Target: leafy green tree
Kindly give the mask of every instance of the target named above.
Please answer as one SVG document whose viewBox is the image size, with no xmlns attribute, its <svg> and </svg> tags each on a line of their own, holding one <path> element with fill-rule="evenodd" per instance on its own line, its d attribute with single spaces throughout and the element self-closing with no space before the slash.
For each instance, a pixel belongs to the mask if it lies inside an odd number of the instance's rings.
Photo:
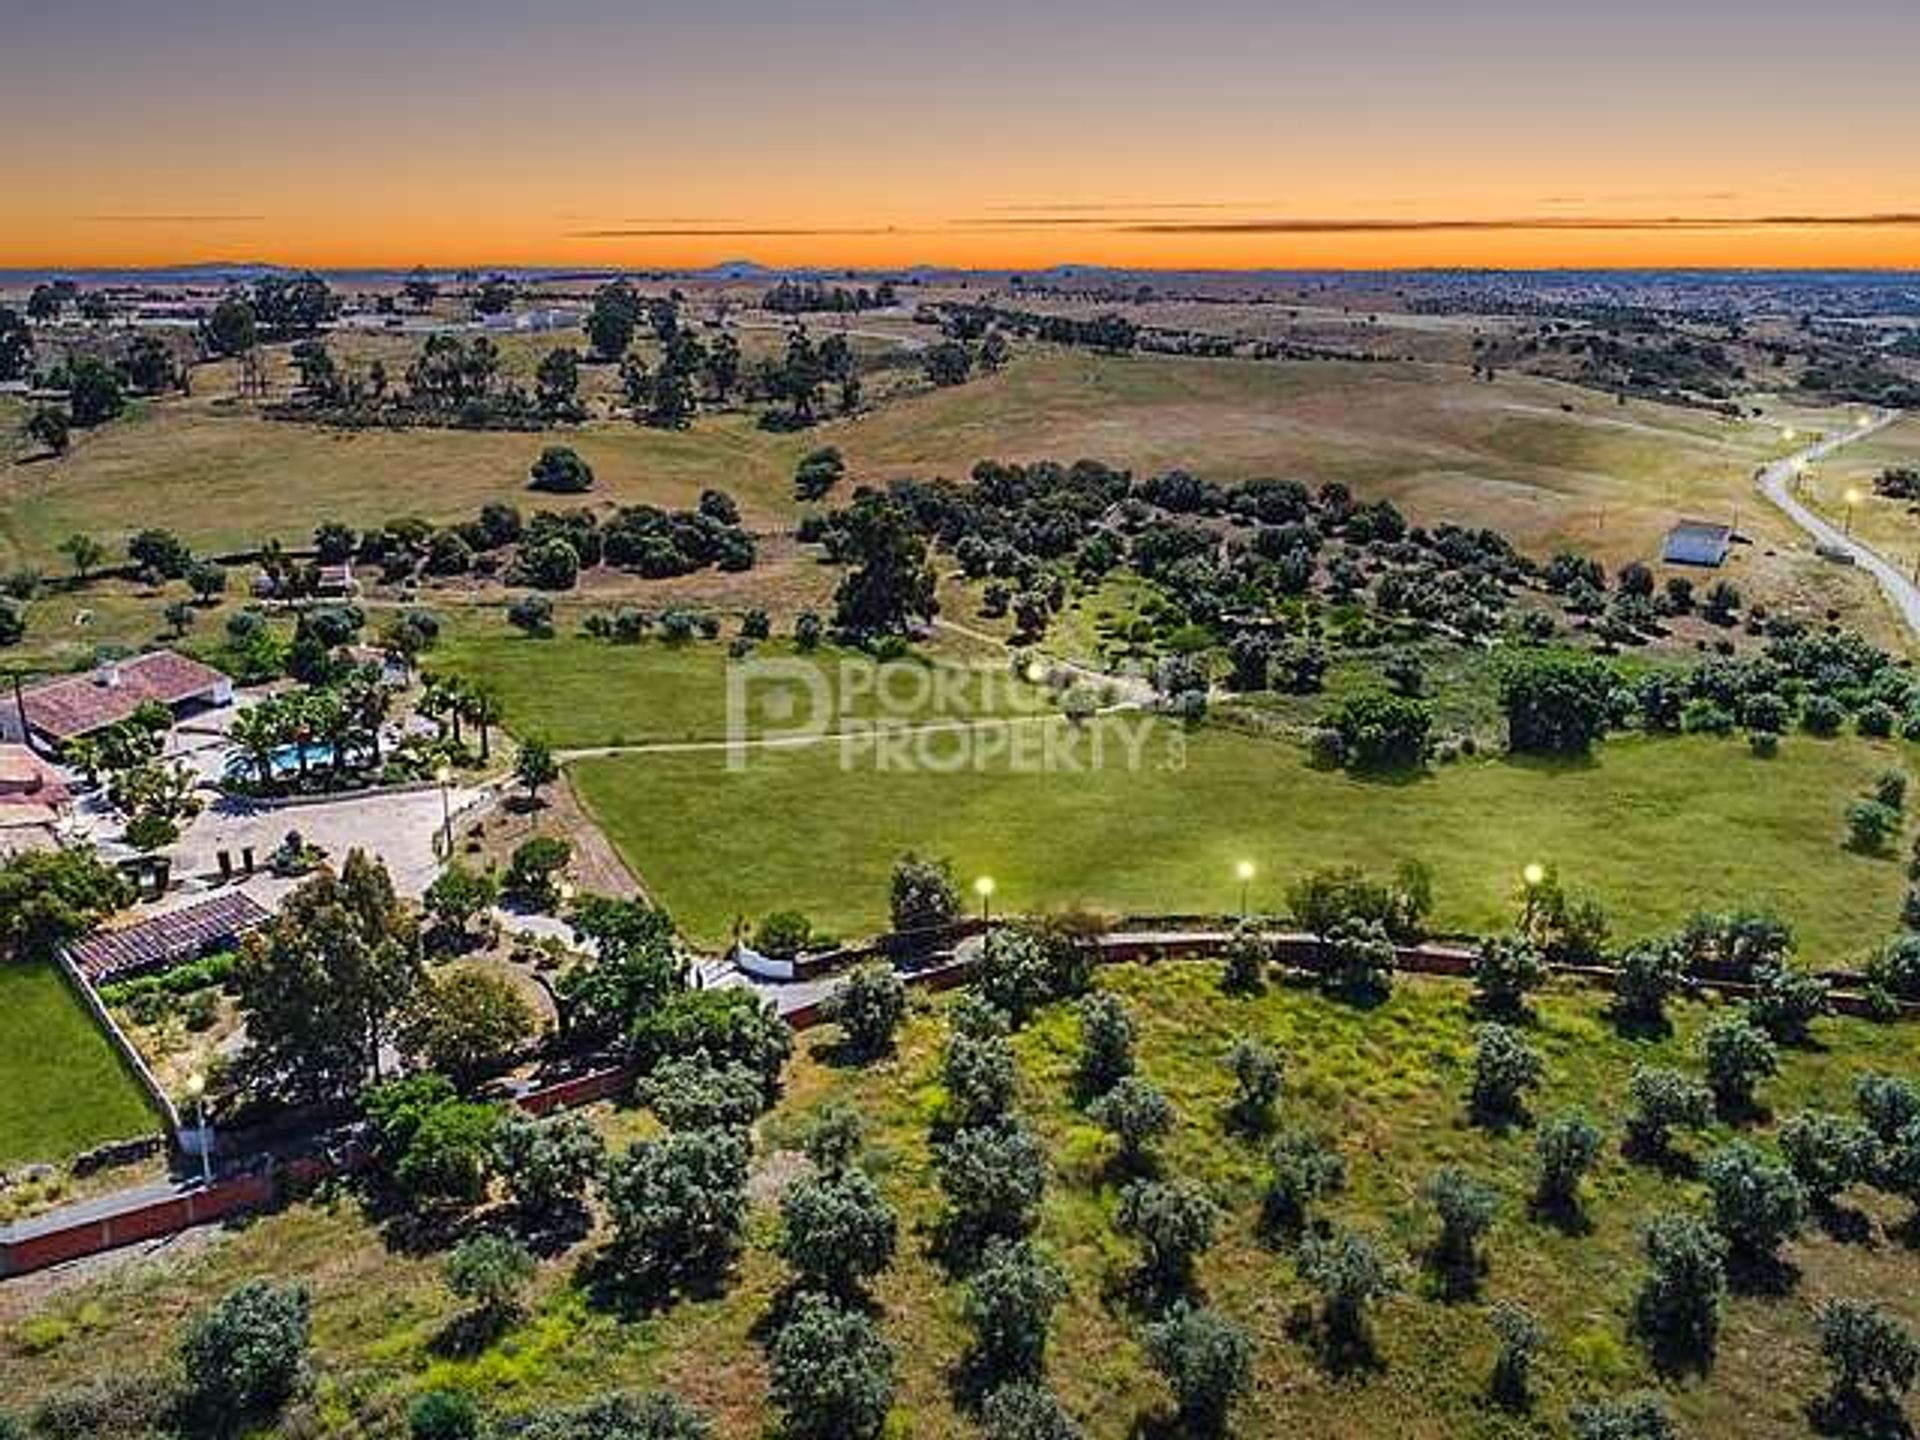
<svg viewBox="0 0 1920 1440">
<path fill-rule="evenodd" d="M 1598 1160 L 1603 1142 L 1603 1132 L 1580 1110 L 1568 1110 L 1543 1122 L 1536 1137 L 1537 1178 L 1533 1201 L 1540 1210 L 1550 1215 L 1575 1216 L 1580 1212 L 1580 1187 L 1583 1179 Z"/>
<path fill-rule="evenodd" d="M 310 1297 L 305 1287 L 256 1279 L 245 1282 L 189 1321 L 179 1344 L 183 1409 L 211 1434 L 237 1433 L 251 1423 L 269 1418 L 298 1393 L 306 1381 L 310 1338 Z"/>
<path fill-rule="evenodd" d="M 851 971 L 828 999 L 827 1015 L 840 1026 L 844 1045 L 849 1054 L 862 1059 L 874 1059 L 893 1052 L 896 1033 L 906 1017 L 908 998 L 905 984 L 891 964 L 883 961 L 860 966 Z"/>
<path fill-rule="evenodd" d="M 1540 953 L 1530 941 L 1516 937 L 1495 937 L 1484 942 L 1475 956 L 1473 974 L 1475 1006 L 1483 1013 L 1507 1020 L 1523 1019 L 1528 1009 L 1528 995 L 1546 981 L 1546 966 Z"/>
<path fill-rule="evenodd" d="M 838 515 L 837 553 L 852 567 L 835 590 L 835 623 L 838 629 L 862 642 L 905 633 L 913 623 L 931 618 L 938 610 L 935 576 L 929 562 L 926 543 L 913 526 L 910 515 L 897 500 L 869 491 Z"/>
<path fill-rule="evenodd" d="M 34 410 L 23 426 L 23 433 L 28 440 L 40 446 L 48 453 L 56 457 L 66 454 L 71 444 L 71 426 L 65 414 L 53 408 L 42 406 Z"/>
<path fill-rule="evenodd" d="M 974 1336 L 968 1362 L 985 1387 L 990 1389 L 1012 1382 L 1037 1380 L 1044 1369 L 1052 1312 L 1067 1296 L 1066 1279 L 1058 1266 L 1025 1241 L 990 1241 L 968 1279 L 964 1295 L 964 1315 Z"/>
<path fill-rule="evenodd" d="M 1370 1240 L 1352 1231 L 1339 1231 L 1328 1237 L 1308 1236 L 1298 1253 L 1301 1278 L 1319 1294 L 1325 1342 L 1331 1355 L 1366 1354 L 1370 1347 L 1368 1306 L 1397 1294 L 1401 1286 L 1397 1275 Z"/>
<path fill-rule="evenodd" d="M 1125 1170 L 1138 1171 L 1151 1165 L 1153 1145 L 1171 1131 L 1176 1119 L 1174 1108 L 1162 1089 L 1135 1073 L 1122 1078 L 1088 1108 L 1088 1115 L 1118 1141 L 1118 1161 Z"/>
<path fill-rule="evenodd" d="M 803 502 L 816 502 L 824 498 L 828 493 L 845 475 L 845 462 L 837 448 L 829 446 L 814 450 L 801 459 L 795 471 L 794 482 L 794 497 Z"/>
<path fill-rule="evenodd" d="M 800 1286 L 856 1299 L 863 1285 L 892 1264 L 898 1232 L 897 1215 L 864 1171 L 852 1168 L 798 1179 L 788 1186 L 781 1199 L 783 1229 L 775 1249 L 793 1269 Z"/>
<path fill-rule="evenodd" d="M 101 860 L 92 848 L 83 846 L 64 850 L 23 852 L 0 860 L 0 957 L 50 957 L 62 945 L 80 937 L 101 920 L 134 902 L 134 889 L 119 869 Z"/>
<path fill-rule="evenodd" d="M 414 1207 L 422 1209 L 472 1206 L 484 1199 L 493 1173 L 497 1136 L 504 1116 L 497 1107 L 458 1100 L 443 1077 L 424 1071 L 418 1075 L 372 1087 L 363 1098 L 363 1106 L 376 1139 L 376 1152 L 395 1191 Z"/>
<path fill-rule="evenodd" d="M 740 1130 L 720 1127 L 672 1132 L 662 1138 L 637 1143 L 607 1168 L 603 1196 L 612 1229 L 604 1257 L 609 1275 L 632 1294 L 654 1300 L 663 1299 L 683 1284 L 716 1276 L 735 1254 L 747 1208 L 746 1187 L 750 1141 Z"/>
<path fill-rule="evenodd" d="M 593 488 L 595 480 L 591 467 L 569 446 L 547 446 L 530 468 L 529 489 L 557 494 L 584 494 Z"/>
<path fill-rule="evenodd" d="M 1616 968 L 1614 1010 L 1617 1017 L 1628 1023 L 1654 1028 L 1665 1027 L 1667 1003 L 1683 990 L 1687 982 L 1684 957 L 1676 947 L 1662 942 L 1649 942 L 1630 947 L 1621 957 Z"/>
<path fill-rule="evenodd" d="M 792 1440 L 876 1440 L 883 1430 L 894 1396 L 893 1353 L 872 1319 L 815 1291 L 800 1295 L 769 1346 L 769 1376 L 772 1402 L 782 1417 L 782 1433 Z"/>
<path fill-rule="evenodd" d="M 897 934 L 907 935 L 952 924 L 960 913 L 960 898 L 950 862 L 944 859 L 923 858 L 910 851 L 897 862 L 892 873 L 890 893 L 890 914 L 892 929 Z"/>
<path fill-rule="evenodd" d="M 1838 1297 L 1822 1302 L 1816 1317 L 1822 1356 L 1831 1373 L 1831 1384 L 1822 1408 L 1840 1433 L 1875 1433 L 1880 1427 L 1859 1423 L 1876 1416 L 1898 1416 L 1903 1399 L 1920 1379 L 1920 1345 L 1906 1326 L 1879 1304 Z M 1905 1427 L 1896 1421 L 1893 1431 Z"/>
<path fill-rule="evenodd" d="M 1735 1141 L 1709 1154 L 1701 1172 L 1713 1201 L 1715 1224 L 1736 1255 L 1749 1262 L 1774 1262 L 1780 1245 L 1801 1231 L 1807 1208 L 1806 1192 L 1789 1167 L 1767 1158 L 1745 1141 Z"/>
<path fill-rule="evenodd" d="M 1660 1162 L 1670 1157 L 1672 1132 L 1676 1128 L 1696 1130 L 1706 1127 L 1713 1115 L 1713 1093 L 1706 1085 L 1673 1069 L 1638 1065 L 1631 1074 L 1630 1093 L 1633 1105 L 1625 1122 L 1629 1147 L 1643 1158 Z"/>
<path fill-rule="evenodd" d="M 763 1098 L 757 1073 L 732 1059 L 718 1064 L 702 1049 L 688 1054 L 669 1055 L 656 1061 L 637 1086 L 637 1095 L 669 1129 L 680 1130 L 717 1126 L 748 1127 L 762 1110 Z"/>
<path fill-rule="evenodd" d="M 1723 1116 L 1738 1117 L 1753 1112 L 1757 1082 L 1778 1072 L 1778 1056 L 1770 1036 L 1738 1012 L 1722 1011 L 1713 1017 L 1700 1034 L 1700 1049 L 1708 1083 Z"/>
<path fill-rule="evenodd" d="M 381 1047 L 393 1037 L 399 1019 L 422 974 L 418 920 L 398 898 L 383 863 L 358 850 L 349 852 L 337 876 L 321 869 L 290 895 L 273 921 L 245 939 L 232 975 L 247 1039 L 243 1072 L 259 1092 L 294 1099 L 342 1098 L 355 1092 L 377 1071 Z"/>
<path fill-rule="evenodd" d="M 106 547 L 92 536 L 84 533 L 76 532 L 61 542 L 59 549 L 72 563 L 76 578 L 83 580 L 106 558 Z"/>
<path fill-rule="evenodd" d="M 1694 1216 L 1671 1212 L 1657 1216 L 1643 1234 L 1649 1268 L 1635 1299 L 1634 1326 L 1663 1368 L 1705 1367 L 1711 1360 L 1717 1339 L 1726 1289 L 1726 1243 L 1715 1230 Z"/>
<path fill-rule="evenodd" d="M 1145 1328 L 1144 1341 L 1149 1360 L 1166 1380 L 1175 1398 L 1182 1430 L 1194 1435 L 1216 1435 L 1224 1431 L 1228 1410 L 1252 1388 L 1253 1343 L 1240 1328 L 1214 1310 L 1180 1302 Z"/>
<path fill-rule="evenodd" d="M 1845 813 L 1849 848 L 1865 854 L 1877 854 L 1883 852 L 1892 838 L 1899 833 L 1901 821 L 1899 812 L 1875 800 L 1859 799 L 1850 803 Z"/>
<path fill-rule="evenodd" d="M 1571 1409 L 1570 1416 L 1576 1440 L 1679 1440 L 1679 1433 L 1661 1396 L 1649 1393 L 1614 1400 L 1576 1403 Z"/>
<path fill-rule="evenodd" d="M 111 367 L 96 357 L 77 354 L 68 361 L 68 411 L 71 423 L 79 428 L 90 429 L 117 418 L 124 412 L 126 401 L 120 380 Z"/>
<path fill-rule="evenodd" d="M 1460 1167 L 1447 1166 L 1434 1173 L 1424 1190 L 1439 1222 L 1439 1232 L 1430 1253 L 1432 1262 L 1452 1294 L 1470 1293 L 1484 1262 L 1478 1246 L 1498 1214 L 1498 1195 L 1490 1186 Z"/>
<path fill-rule="evenodd" d="M 1582 754 L 1607 731 L 1615 681 L 1609 666 L 1589 657 L 1559 652 L 1543 651 L 1522 653 L 1507 664 L 1499 676 L 1499 699 L 1507 719 L 1510 748 L 1519 753 Z"/>
<path fill-rule="evenodd" d="M 400 1027 L 401 1044 L 429 1068 L 446 1075 L 464 1092 L 508 1068 L 538 1027 L 535 1013 L 511 982 L 489 971 L 457 969 L 425 979 L 412 996 Z"/>
<path fill-rule="evenodd" d="M 1015 1124 L 996 1126 L 975 1126 L 960 1130 L 943 1145 L 937 1156 L 940 1183 L 948 1204 L 947 1227 L 950 1240 L 964 1249 L 994 1237 L 1017 1238 L 1031 1231 L 1044 1193 L 1048 1169 L 1044 1149 L 1030 1132 Z"/>
<path fill-rule="evenodd" d="M 549 1119 L 537 1119 L 515 1110 L 500 1127 L 495 1138 L 495 1166 L 523 1220 L 538 1226 L 551 1224 L 561 1217 L 581 1217 L 589 1190 L 603 1168 L 606 1154 L 597 1130 L 585 1116 L 568 1112 Z"/>
<path fill-rule="evenodd" d="M 628 1035 L 639 1020 L 653 1014 L 684 987 L 684 961 L 678 951 L 671 916 L 644 903 L 589 895 L 578 900 L 570 917 L 575 932 L 591 942 L 598 954 L 592 962 L 577 964 L 564 971 L 556 985 L 564 1029 L 577 1040 L 598 1045 Z"/>
<path fill-rule="evenodd" d="M 1325 958 L 1322 973 L 1323 983 L 1330 992 L 1357 1004 L 1382 1003 L 1391 993 L 1395 961 L 1394 948 L 1386 928 L 1379 920 L 1355 918 L 1338 921 L 1324 936 L 1322 950 Z"/>
<path fill-rule="evenodd" d="M 1830 1009 L 1828 982 L 1804 969 L 1778 960 L 1755 967 L 1754 978 L 1759 988 L 1747 1007 L 1747 1017 L 1782 1045 L 1805 1045 L 1809 1041 L 1812 1022 Z"/>
<path fill-rule="evenodd" d="M 1525 1043 L 1513 1029 L 1489 1022 L 1476 1028 L 1474 1067 L 1470 1093 L 1470 1110 L 1476 1122 L 1497 1129 L 1523 1116 L 1526 1095 L 1540 1084 L 1544 1075 L 1544 1061 L 1539 1052 Z"/>
<path fill-rule="evenodd" d="M 703 1051 L 714 1065 L 736 1064 L 757 1078 L 763 1110 L 778 1100 L 782 1089 L 784 1068 L 793 1048 L 793 1031 L 778 1015 L 772 1003 L 744 986 L 673 992 L 658 1005 L 637 1015 L 630 1032 L 630 1054 L 644 1074 L 665 1061 Z"/>
<path fill-rule="evenodd" d="M 992 930 L 984 937 L 973 979 L 974 993 L 1006 1015 L 1012 1028 L 1021 1028 L 1051 993 L 1051 969 L 1046 949 L 1035 935 L 1020 927 L 1006 926 Z"/>
<path fill-rule="evenodd" d="M 534 1257 L 523 1244 L 509 1237 L 484 1232 L 461 1241 L 447 1257 L 444 1276 L 450 1293 L 472 1306 L 477 1320 L 485 1332 L 493 1335 L 523 1314 L 525 1292 L 535 1273 Z"/>
<path fill-rule="evenodd" d="M 1235 1096 L 1229 1110 L 1229 1119 L 1236 1128 L 1249 1135 L 1263 1134 L 1272 1126 L 1274 1109 L 1280 1098 L 1284 1082 L 1282 1063 L 1277 1052 L 1261 1042 L 1242 1035 L 1228 1050 L 1224 1063 L 1234 1080 Z"/>
<path fill-rule="evenodd" d="M 1084 1440 L 1084 1433 L 1050 1390 L 1031 1382 L 1013 1382 L 998 1386 L 989 1393 L 981 1407 L 981 1428 L 985 1440 Z"/>
<path fill-rule="evenodd" d="M 860 1111 L 851 1104 L 838 1100 L 829 1100 L 816 1111 L 803 1137 L 803 1151 L 818 1170 L 826 1174 L 840 1174 L 857 1163 L 864 1147 L 865 1124 Z"/>
<path fill-rule="evenodd" d="M 520 843 L 511 854 L 503 882 L 504 891 L 542 909 L 551 909 L 559 900 L 559 883 L 572 859 L 571 842 L 552 836 L 536 835 Z"/>
<path fill-rule="evenodd" d="M 442 934 L 451 937 L 455 948 L 464 948 L 470 937 L 471 927 L 475 919 L 484 916 L 498 902 L 500 889 L 498 880 L 492 872 L 475 870 L 455 860 L 428 887 L 423 897 L 424 907 Z"/>
<path fill-rule="evenodd" d="M 1545 1331 L 1536 1317 L 1524 1307 L 1511 1301 L 1501 1301 L 1492 1307 L 1490 1321 L 1499 1344 L 1489 1384 L 1489 1392 L 1498 1404 L 1511 1411 L 1524 1411 L 1530 1407 L 1532 1399 L 1531 1375 L 1534 1358 L 1545 1342 Z"/>
<path fill-rule="evenodd" d="M 1134 1027 L 1125 1005 L 1118 996 L 1105 991 L 1087 995 L 1078 1005 L 1081 1046 L 1075 1073 L 1075 1093 L 1084 1102 L 1100 1099 L 1122 1080 L 1134 1073 Z"/>
<path fill-rule="evenodd" d="M 1777 1138 L 1782 1155 L 1814 1205 L 1830 1208 L 1845 1189 L 1870 1177 L 1874 1158 L 1874 1137 L 1863 1123 L 1844 1116 L 1809 1109 L 1788 1117 L 1779 1127 Z"/>
<path fill-rule="evenodd" d="M 1262 1204 L 1262 1229 L 1275 1238 L 1302 1236 L 1309 1231 L 1314 1206 L 1326 1197 L 1344 1189 L 1346 1172 L 1343 1158 L 1316 1135 L 1300 1129 L 1282 1130 L 1270 1152 L 1270 1173 Z"/>
<path fill-rule="evenodd" d="M 1257 994 L 1264 990 L 1266 974 L 1272 958 L 1272 945 L 1254 923 L 1243 919 L 1235 927 L 1223 951 L 1222 989 L 1228 994 L 1239 995 Z"/>
<path fill-rule="evenodd" d="M 1117 1228 L 1140 1243 L 1143 1279 L 1157 1293 L 1166 1295 L 1190 1286 L 1196 1259 L 1213 1245 L 1220 1212 L 1203 1186 L 1188 1178 L 1168 1181 L 1133 1180 L 1123 1189 L 1116 1215 Z"/>
<path fill-rule="evenodd" d="M 13 382 L 29 376 L 33 367 L 34 351 L 32 330 L 27 320 L 10 307 L 0 305 L 0 382 Z"/>
<path fill-rule="evenodd" d="M 957 1031 L 949 1037 L 943 1064 L 943 1079 L 946 1092 L 948 1118 L 957 1127 L 970 1128 L 996 1124 L 1008 1115 L 1016 1095 L 1019 1077 L 1013 1053 L 1003 1034 L 970 1034 Z"/>
<path fill-rule="evenodd" d="M 1432 709 L 1425 701 L 1389 694 L 1365 692 L 1344 698 L 1329 715 L 1327 722 L 1341 737 L 1348 763 L 1358 769 L 1397 770 L 1417 768 L 1425 763 L 1431 743 Z"/>
<path fill-rule="evenodd" d="M 539 792 L 559 779 L 559 767 L 550 745 L 541 737 L 531 736 L 523 740 L 515 763 L 515 778 L 525 791 L 529 804 L 538 804 Z"/>
</svg>

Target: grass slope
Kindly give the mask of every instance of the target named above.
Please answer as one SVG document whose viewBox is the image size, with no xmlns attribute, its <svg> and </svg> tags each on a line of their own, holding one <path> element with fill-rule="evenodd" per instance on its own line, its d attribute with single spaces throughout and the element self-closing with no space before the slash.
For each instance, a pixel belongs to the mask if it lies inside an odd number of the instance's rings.
<svg viewBox="0 0 1920 1440">
<path fill-rule="evenodd" d="M 1255 1396 L 1235 1415 L 1235 1435 L 1488 1437 L 1561 1432 L 1572 1401 L 1655 1383 L 1625 1324 L 1640 1273 L 1639 1230 L 1653 1211 L 1703 1204 L 1697 1184 L 1627 1163 L 1616 1150 L 1628 1076 L 1638 1062 L 1688 1066 L 1706 1007 L 1679 1006 L 1670 1038 L 1628 1041 L 1605 1022 L 1602 996 L 1562 989 L 1542 998 L 1530 1038 L 1549 1061 L 1537 1115 L 1578 1104 L 1609 1129 L 1611 1141 L 1586 1190 L 1591 1233 L 1574 1236 L 1529 1219 L 1533 1132 L 1492 1135 L 1468 1126 L 1462 1110 L 1474 1023 L 1462 986 L 1405 979 L 1385 1007 L 1364 1012 L 1291 988 L 1242 999 L 1220 996 L 1211 966 L 1167 964 L 1106 969 L 1098 983 L 1124 997 L 1139 1028 L 1139 1066 L 1177 1105 L 1180 1123 L 1162 1147 L 1162 1169 L 1203 1182 L 1223 1209 L 1218 1242 L 1199 1269 L 1205 1296 L 1249 1330 L 1257 1345 Z M 174 1261 L 128 1268 L 46 1298 L 0 1299 L 0 1390 L 18 1404 L 116 1365 L 125 1374 L 162 1359 L 184 1315 L 249 1275 L 299 1276 L 313 1288 L 319 1379 L 313 1413 L 297 1433 L 330 1436 L 398 1432 L 408 1398 L 429 1387 L 454 1386 L 501 1414 L 619 1386 L 667 1385 L 710 1412 L 726 1440 L 767 1433 L 762 1323 L 785 1277 L 768 1247 L 776 1232 L 774 1198 L 808 1116 L 829 1098 L 853 1103 L 868 1121 L 870 1168 L 901 1216 L 899 1256 L 874 1290 L 897 1361 L 899 1433 L 958 1438 L 975 1432 L 954 1401 L 953 1373 L 966 1345 L 958 1285 L 929 1250 L 941 1210 L 927 1133 L 943 1102 L 937 1074 L 944 1029 L 941 1000 L 909 1022 L 895 1056 L 867 1069 L 839 1069 L 820 1058 L 831 1031 L 804 1039 L 781 1104 L 761 1125 L 750 1241 L 723 1293 L 628 1322 L 590 1306 L 579 1283 L 581 1251 L 543 1266 L 531 1316 L 477 1356 L 441 1355 L 434 1340 L 461 1310 L 438 1279 L 438 1256 L 385 1246 L 354 1200 L 337 1193 L 262 1220 Z M 1037 1239 L 1067 1266 L 1072 1290 L 1053 1327 L 1051 1384 L 1099 1440 L 1151 1431 L 1168 1402 L 1140 1352 L 1141 1315 L 1128 1296 L 1136 1251 L 1112 1227 L 1117 1194 L 1106 1141 L 1068 1101 L 1078 1030 L 1069 1007 L 1055 1006 L 1015 1040 L 1023 1071 L 1020 1111 L 1045 1139 L 1054 1167 Z M 1288 1256 L 1255 1235 L 1265 1147 L 1228 1135 L 1221 1121 L 1229 1087 L 1218 1057 L 1242 1033 L 1279 1048 L 1288 1075 L 1281 1118 L 1327 1133 L 1346 1155 L 1350 1184 L 1329 1213 L 1377 1238 L 1404 1267 L 1408 1292 L 1377 1312 L 1378 1366 L 1330 1377 L 1291 1325 L 1307 1295 Z M 1811 1311 L 1827 1295 L 1870 1296 L 1920 1324 L 1915 1254 L 1894 1230 L 1902 1214 L 1867 1197 L 1870 1219 L 1858 1244 L 1813 1232 L 1787 1249 L 1798 1280 L 1785 1296 L 1732 1299 L 1714 1372 L 1672 1395 L 1686 1433 L 1771 1439 L 1808 1433 L 1802 1406 L 1821 1386 Z M 1450 1304 L 1437 1297 L 1416 1266 L 1432 1227 L 1419 1190 L 1436 1167 L 1465 1164 L 1498 1187 L 1503 1199 L 1480 1295 Z M 1911 1065 L 1911 1032 L 1836 1020 L 1821 1023 L 1818 1048 L 1788 1053 L 1761 1096 L 1780 1118 L 1804 1106 L 1845 1108 L 1856 1073 Z M 1482 1398 L 1493 1346 L 1485 1305 L 1522 1298 L 1548 1328 L 1532 1419 L 1509 1418 Z M 640 1132 L 645 1118 L 617 1112 L 602 1119 L 618 1138 Z M 1694 1152 L 1731 1136 L 1718 1125 Z"/>
<path fill-rule="evenodd" d="M 99 1144 L 155 1132 L 158 1119 L 111 1045 L 52 966 L 34 963 L 0 964 L 0 1168 L 31 1162 L 58 1163 Z"/>
<path fill-rule="evenodd" d="M 1398 784 L 1311 769 L 1299 748 L 1206 728 L 1191 735 L 1139 717 L 1118 717 L 1093 727 L 1110 760 L 1106 768 L 1011 774 L 1004 763 L 950 772 L 876 770 L 871 750 L 832 745 L 754 757 L 732 774 L 718 756 L 660 755 L 587 761 L 574 771 L 579 794 L 630 864 L 695 937 L 719 941 L 735 917 L 797 907 L 841 934 L 881 925 L 891 864 L 907 848 L 950 856 L 964 879 L 990 873 L 1000 884 L 996 903 L 1014 910 L 1076 902 L 1114 910 L 1218 910 L 1236 903 L 1235 864 L 1244 857 L 1258 866 L 1252 904 L 1278 908 L 1289 880 L 1317 866 L 1346 861 L 1382 870 L 1411 857 L 1431 866 L 1442 925 L 1493 929 L 1509 914 L 1516 876 L 1530 860 L 1557 864 L 1569 883 L 1602 899 L 1623 936 L 1671 926 L 1697 906 L 1769 903 L 1795 923 L 1809 959 L 1832 964 L 1879 940 L 1895 925 L 1903 879 L 1896 859 L 1858 857 L 1842 848 L 1844 805 L 1907 752 L 1899 745 L 1789 737 L 1774 761 L 1753 760 L 1740 742 L 1698 738 L 1616 739 L 1582 764 L 1470 760 Z M 1125 769 L 1119 735 L 1145 723 L 1141 768 Z"/>
</svg>

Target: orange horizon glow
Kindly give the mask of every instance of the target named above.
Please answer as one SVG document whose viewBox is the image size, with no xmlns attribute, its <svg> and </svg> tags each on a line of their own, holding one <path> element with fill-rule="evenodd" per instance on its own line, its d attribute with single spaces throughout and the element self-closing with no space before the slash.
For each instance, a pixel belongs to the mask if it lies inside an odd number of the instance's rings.
<svg viewBox="0 0 1920 1440">
<path fill-rule="evenodd" d="M 1909 99 L 1920 12 L 1909 0 L 1662 0 L 1458 0 L 1442 14 L 1420 0 L 1350 0 L 1336 12 L 1304 0 L 1191 0 L 1177 11 L 1138 0 L 978 0 L 961 10 L 910 0 L 818 0 L 803 12 L 764 0 L 551 0 L 537 8 L 490 0 L 335 0 L 322 16 L 267 0 L 109 0 L 101 7 L 10 17 L 0 86 L 0 268 L 47 270 L 254 261 L 317 268 L 694 268 L 736 258 L 784 267 L 1031 269 L 1074 263 L 1145 269 L 1920 267 L 1920 108 Z"/>
</svg>

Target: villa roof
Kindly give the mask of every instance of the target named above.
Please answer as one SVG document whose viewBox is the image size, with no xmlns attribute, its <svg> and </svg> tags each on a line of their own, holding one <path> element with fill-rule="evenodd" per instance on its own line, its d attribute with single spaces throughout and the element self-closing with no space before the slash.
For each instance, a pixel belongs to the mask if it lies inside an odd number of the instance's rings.
<svg viewBox="0 0 1920 1440">
<path fill-rule="evenodd" d="M 268 920 L 268 912 L 244 892 L 235 890 L 118 928 L 99 931 L 71 945 L 70 956 L 82 974 L 92 983 L 170 968 L 231 943 Z"/>
<path fill-rule="evenodd" d="M 70 795 L 58 772 L 25 746 L 0 744 L 0 806 L 11 810 L 30 806 L 54 809 L 69 803 Z"/>
<path fill-rule="evenodd" d="M 226 682 L 227 677 L 216 669 L 169 650 L 157 650 L 108 665 L 90 673 L 63 678 L 24 691 L 20 700 L 32 730 L 60 742 L 97 731 L 131 717 L 144 703 L 155 702 L 171 708 L 200 697 Z"/>
</svg>

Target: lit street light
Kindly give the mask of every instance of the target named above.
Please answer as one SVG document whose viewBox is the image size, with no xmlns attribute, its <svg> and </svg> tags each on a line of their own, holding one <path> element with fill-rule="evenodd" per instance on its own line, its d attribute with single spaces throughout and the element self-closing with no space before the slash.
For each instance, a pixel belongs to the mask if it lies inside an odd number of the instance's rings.
<svg viewBox="0 0 1920 1440">
<path fill-rule="evenodd" d="M 981 902 L 982 923 L 986 925 L 991 925 L 991 900 L 996 888 L 992 877 L 983 875 L 976 879 L 973 887 Z"/>
<path fill-rule="evenodd" d="M 1255 874 L 1255 866 L 1250 860 L 1243 860 L 1237 863 L 1235 872 L 1240 886 L 1240 898 L 1239 911 L 1241 920 L 1245 920 L 1248 915 L 1248 901 L 1249 885 Z"/>
<path fill-rule="evenodd" d="M 203 1186 L 212 1183 L 211 1157 L 212 1138 L 206 1123 L 204 1104 L 204 1097 L 207 1083 L 204 1074 L 196 1072 L 188 1077 L 186 1084 L 187 1093 L 194 1103 Z"/>
</svg>

